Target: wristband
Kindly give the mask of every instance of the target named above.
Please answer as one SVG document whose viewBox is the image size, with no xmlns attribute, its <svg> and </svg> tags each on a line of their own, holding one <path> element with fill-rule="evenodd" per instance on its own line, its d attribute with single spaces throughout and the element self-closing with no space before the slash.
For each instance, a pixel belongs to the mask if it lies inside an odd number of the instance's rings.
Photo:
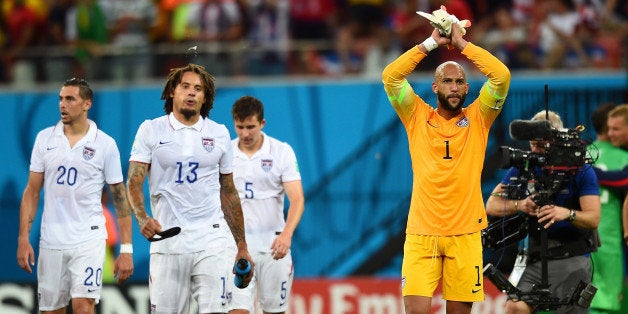
<svg viewBox="0 0 628 314">
<path fill-rule="evenodd" d="M 576 211 L 572 209 L 570 209 L 570 214 L 568 220 L 570 221 L 574 221 L 576 218 Z"/>
<path fill-rule="evenodd" d="M 422 42 L 422 43 L 428 52 L 429 52 L 437 48 L 438 48 L 438 43 L 430 36 Z"/>
<path fill-rule="evenodd" d="M 515 214 L 518 210 L 518 200 L 516 200 L 515 199 L 514 204 Z"/>
<path fill-rule="evenodd" d="M 133 254 L 133 247 L 131 243 L 120 244 L 120 254 Z"/>
</svg>

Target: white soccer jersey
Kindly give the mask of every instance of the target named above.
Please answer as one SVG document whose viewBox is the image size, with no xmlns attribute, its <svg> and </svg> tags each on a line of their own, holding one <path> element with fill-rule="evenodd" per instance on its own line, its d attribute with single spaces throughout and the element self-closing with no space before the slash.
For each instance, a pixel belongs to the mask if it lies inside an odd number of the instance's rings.
<svg viewBox="0 0 628 314">
<path fill-rule="evenodd" d="M 66 249 L 75 247 L 79 244 L 98 239 L 106 239 L 107 235 L 101 201 L 104 184 L 115 184 L 123 181 L 119 152 L 114 139 L 98 129 L 96 124 L 88 119 L 89 129 L 86 135 L 71 148 L 68 140 L 63 131 L 63 123 L 59 122 L 54 126 L 45 129 L 39 132 L 36 138 L 31 157 L 30 166 L 30 171 L 44 174 L 44 208 L 41 227 L 40 247 L 51 249 Z"/>
<path fill-rule="evenodd" d="M 232 152 L 229 133 L 226 127 L 209 119 L 200 119 L 194 126 L 187 126 L 179 122 L 172 114 L 143 122 L 139 128 L 132 148 L 130 160 L 150 164 L 148 176 L 151 210 L 153 217 L 159 221 L 163 230 L 176 226 L 181 227 L 181 233 L 174 237 L 161 241 L 151 243 L 150 253 L 186 253 L 197 252 L 213 246 L 224 246 L 220 239 L 226 241 L 228 228 L 221 209 L 219 175 L 232 173 Z"/>
<path fill-rule="evenodd" d="M 292 181 L 301 180 L 295 153 L 289 144 L 277 140 L 263 133 L 263 143 L 261 149 L 250 158 L 238 148 L 238 139 L 233 139 L 232 144 L 234 155 L 234 182 L 241 200 L 245 223 L 245 230 L 248 250 L 252 252 L 269 252 L 273 241 L 278 234 L 285 227 L 284 208 L 285 191 L 282 183 Z"/>
</svg>

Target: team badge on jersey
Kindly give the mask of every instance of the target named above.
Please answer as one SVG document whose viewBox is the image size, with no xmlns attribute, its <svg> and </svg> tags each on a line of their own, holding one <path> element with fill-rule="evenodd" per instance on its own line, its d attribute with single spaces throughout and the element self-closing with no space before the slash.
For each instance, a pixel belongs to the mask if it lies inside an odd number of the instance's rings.
<svg viewBox="0 0 628 314">
<path fill-rule="evenodd" d="M 95 151 L 93 148 L 85 147 L 84 146 L 83 152 L 83 156 L 85 160 L 90 160 L 94 157 L 95 153 Z"/>
<path fill-rule="evenodd" d="M 261 166 L 262 168 L 265 172 L 269 172 L 272 168 L 273 164 L 273 160 L 271 159 L 262 159 L 261 162 Z"/>
<path fill-rule="evenodd" d="M 205 149 L 209 152 L 212 152 L 215 146 L 215 142 L 214 138 L 203 138 L 202 140 L 202 144 Z"/>
<path fill-rule="evenodd" d="M 468 127 L 469 125 L 469 121 L 466 116 L 462 116 L 456 123 L 456 125 L 459 127 Z"/>
</svg>

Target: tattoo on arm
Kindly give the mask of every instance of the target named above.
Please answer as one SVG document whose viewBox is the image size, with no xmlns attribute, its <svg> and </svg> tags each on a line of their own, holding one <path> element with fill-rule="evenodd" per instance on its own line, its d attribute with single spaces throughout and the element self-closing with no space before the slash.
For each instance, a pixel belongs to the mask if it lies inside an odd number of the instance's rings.
<svg viewBox="0 0 628 314">
<path fill-rule="evenodd" d="M 130 162 L 129 166 L 127 183 L 127 187 L 126 185 L 128 199 L 131 209 L 141 228 L 149 217 L 145 209 L 144 203 L 143 184 L 149 168 L 149 164 L 134 162 Z"/>
<path fill-rule="evenodd" d="M 130 215 L 130 209 L 129 207 L 125 189 L 123 183 L 116 184 L 110 185 L 110 189 L 113 196 L 114 207 L 116 212 L 117 217 L 120 218 L 126 217 Z"/>
<path fill-rule="evenodd" d="M 244 222 L 240 200 L 233 181 L 233 174 L 220 174 L 220 193 L 221 205 L 224 216 L 230 228 L 236 243 L 236 244 L 245 240 L 244 226 Z"/>
</svg>

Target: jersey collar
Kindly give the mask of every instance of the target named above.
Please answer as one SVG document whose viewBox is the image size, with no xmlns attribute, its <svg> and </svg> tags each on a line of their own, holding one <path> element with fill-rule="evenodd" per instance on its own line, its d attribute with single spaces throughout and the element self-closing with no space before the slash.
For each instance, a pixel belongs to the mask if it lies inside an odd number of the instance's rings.
<svg viewBox="0 0 628 314">
<path fill-rule="evenodd" d="M 204 120 L 204 118 L 199 116 L 199 120 L 194 125 L 190 126 L 184 124 L 179 121 L 175 118 L 173 113 L 171 112 L 168 117 L 170 123 L 174 130 L 178 131 L 179 130 L 186 128 L 192 128 L 200 132 L 202 128 Z"/>
<path fill-rule="evenodd" d="M 260 154 L 269 154 L 270 152 L 270 142 L 268 137 L 262 130 L 261 133 L 263 140 L 262 146 L 258 151 L 253 154 L 251 158 L 253 158 Z M 248 158 L 244 152 L 239 148 L 239 139 L 236 139 L 235 144 L 234 146 L 233 144 L 235 154 L 240 155 L 243 157 Z"/>
<path fill-rule="evenodd" d="M 87 121 L 89 125 L 89 128 L 87 133 L 77 144 L 84 141 L 91 142 L 95 142 L 97 135 L 97 126 L 95 122 L 89 119 Z M 65 137 L 64 130 L 63 126 L 64 128 L 63 122 L 59 121 L 55 127 L 55 128 L 54 132 L 56 136 L 61 136 Z"/>
</svg>

